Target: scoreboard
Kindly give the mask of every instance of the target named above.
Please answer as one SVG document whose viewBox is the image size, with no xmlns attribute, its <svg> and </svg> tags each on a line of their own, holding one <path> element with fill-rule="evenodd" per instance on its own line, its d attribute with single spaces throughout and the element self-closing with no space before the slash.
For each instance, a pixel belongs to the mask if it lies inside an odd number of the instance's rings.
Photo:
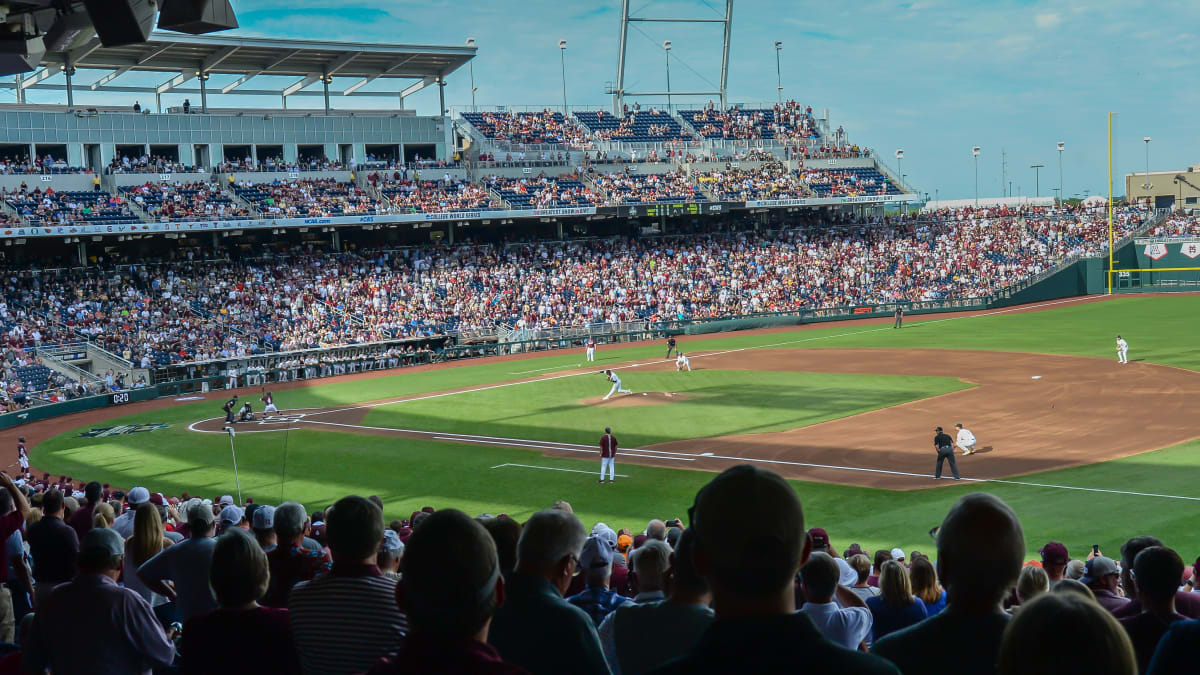
<svg viewBox="0 0 1200 675">
<path fill-rule="evenodd" d="M 648 204 L 624 207 L 619 207 L 619 215 L 629 217 L 661 217 L 694 216 L 724 213 L 728 211 L 730 204 L 715 202 L 699 202 L 697 203 L 670 203 Z"/>
</svg>

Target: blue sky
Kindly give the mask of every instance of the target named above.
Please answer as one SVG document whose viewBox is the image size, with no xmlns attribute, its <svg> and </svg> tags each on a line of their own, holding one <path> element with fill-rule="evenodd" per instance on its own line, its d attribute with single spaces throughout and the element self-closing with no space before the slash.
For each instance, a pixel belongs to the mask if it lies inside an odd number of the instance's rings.
<svg viewBox="0 0 1200 675">
<path fill-rule="evenodd" d="M 1034 194 L 1034 163 L 1042 164 L 1040 192 L 1049 196 L 1058 183 L 1055 141 L 1064 141 L 1064 192 L 1069 195 L 1106 191 L 1106 111 L 1116 111 L 1116 194 L 1123 192 L 1123 173 L 1145 170 L 1144 136 L 1152 136 L 1150 170 L 1175 170 L 1200 161 L 1200 135 L 1195 128 L 1200 100 L 1194 52 L 1200 41 L 1200 3 L 1181 0 L 1136 1 L 914 0 L 907 2 L 804 2 L 769 0 L 735 2 L 729 77 L 730 101 L 774 101 L 776 81 L 774 40 L 783 40 L 782 81 L 785 96 L 830 113 L 861 144 L 874 148 L 893 165 L 896 148 L 905 149 L 903 171 L 914 186 L 943 198 L 970 197 L 975 192 L 971 145 L 982 146 L 979 168 L 980 194 L 1001 195 L 1001 150 L 1005 151 L 1014 193 Z M 558 39 L 567 39 L 566 66 L 569 104 L 610 105 L 603 87 L 615 79 L 621 0 L 420 0 L 232 0 L 245 35 L 457 46 L 473 36 L 480 51 L 473 67 L 479 104 L 560 105 L 562 99 Z M 642 24 L 630 33 L 626 90 L 665 89 L 664 39 L 672 40 L 671 89 L 714 89 L 720 60 L 719 24 Z M 718 16 L 723 1 L 632 0 L 631 6 L 645 16 Z M 466 68 L 448 77 L 447 104 L 459 107 L 471 104 Z M 421 114 L 435 114 L 438 98 L 432 88 L 407 100 Z"/>
</svg>

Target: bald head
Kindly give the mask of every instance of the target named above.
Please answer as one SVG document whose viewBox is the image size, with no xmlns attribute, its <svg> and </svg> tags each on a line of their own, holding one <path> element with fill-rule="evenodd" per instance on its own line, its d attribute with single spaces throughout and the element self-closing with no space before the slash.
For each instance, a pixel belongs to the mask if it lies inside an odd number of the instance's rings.
<svg viewBox="0 0 1200 675">
<path fill-rule="evenodd" d="M 938 561 L 939 575 L 948 592 L 948 603 L 955 604 L 986 606 L 999 601 L 1018 578 L 1023 560 L 1025 545 L 1022 528 L 1016 515 L 1003 501 L 989 494 L 977 493 L 964 496 L 949 511 L 938 533 Z"/>
<path fill-rule="evenodd" d="M 648 522 L 646 530 L 647 539 L 665 541 L 666 537 L 667 529 L 664 522 L 658 519 L 654 519 Z"/>
</svg>

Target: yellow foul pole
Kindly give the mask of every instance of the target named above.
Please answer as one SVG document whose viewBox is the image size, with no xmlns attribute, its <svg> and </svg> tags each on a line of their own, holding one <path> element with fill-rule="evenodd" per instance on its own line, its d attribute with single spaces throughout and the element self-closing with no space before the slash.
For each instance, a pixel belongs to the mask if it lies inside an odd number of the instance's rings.
<svg viewBox="0 0 1200 675">
<path fill-rule="evenodd" d="M 1113 113 L 1109 112 L 1107 117 L 1108 125 L 1108 195 L 1107 208 L 1108 230 L 1108 255 L 1109 261 L 1107 279 L 1107 290 L 1108 294 L 1112 294 L 1113 260 L 1113 247 L 1114 243 L 1113 230 L 1113 197 L 1112 192 L 1113 188 L 1112 169 L 1112 117 Z"/>
</svg>

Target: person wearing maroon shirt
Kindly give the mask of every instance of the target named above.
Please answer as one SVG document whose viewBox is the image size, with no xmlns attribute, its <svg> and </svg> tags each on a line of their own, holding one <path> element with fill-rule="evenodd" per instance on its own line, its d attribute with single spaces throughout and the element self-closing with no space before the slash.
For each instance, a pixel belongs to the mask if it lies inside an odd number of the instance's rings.
<svg viewBox="0 0 1200 675">
<path fill-rule="evenodd" d="M 1133 575 L 1141 608 L 1141 614 L 1118 619 L 1129 636 L 1134 648 L 1140 672 L 1146 672 L 1157 645 L 1173 623 L 1187 619 L 1175 609 L 1175 599 L 1178 586 L 1184 570 L 1184 565 L 1180 556 L 1173 550 L 1162 546 L 1151 546 L 1138 553 L 1133 564 Z"/>
<path fill-rule="evenodd" d="M 487 640 L 493 613 L 504 601 L 504 583 L 494 542 L 483 526 L 460 511 L 447 509 L 432 514 L 410 538 L 401 566 L 403 579 L 396 587 L 397 604 L 409 617 L 410 638 L 395 656 L 383 657 L 368 671 L 368 675 L 393 675 L 413 673 L 442 673 L 446 675 L 520 675 L 528 672 L 521 667 L 505 662 Z"/>
<path fill-rule="evenodd" d="M 183 673 L 235 675 L 245 674 L 294 673 L 300 671 L 287 609 L 262 607 L 255 601 L 267 591 L 269 575 L 266 555 L 252 536 L 238 528 L 232 528 L 219 538 L 214 549 L 209 579 L 220 608 L 191 618 L 185 623 L 181 648 Z M 254 649 L 219 649 L 212 646 L 225 643 L 230 635 L 235 635 Z"/>
<path fill-rule="evenodd" d="M 304 546 L 304 530 L 307 519 L 304 507 L 295 502 L 286 502 L 275 509 L 273 522 L 277 543 L 276 548 L 266 554 L 270 571 L 269 588 L 261 600 L 264 605 L 272 607 L 287 607 L 290 590 L 296 583 L 310 580 L 328 573 L 332 567 L 329 555 L 322 550 L 310 550 Z"/>
<path fill-rule="evenodd" d="M 99 482 L 93 481 L 87 484 L 84 491 L 86 503 L 72 514 L 69 524 L 76 532 L 77 536 L 81 539 L 92 528 L 94 511 L 101 498 L 102 487 Z"/>
<path fill-rule="evenodd" d="M 615 455 L 618 445 L 617 440 L 611 433 L 611 427 L 606 427 L 605 432 L 600 441 L 600 452 L 602 461 L 602 465 L 599 482 L 603 483 L 606 470 L 609 476 L 608 482 L 612 483 L 615 479 Z"/>
</svg>

